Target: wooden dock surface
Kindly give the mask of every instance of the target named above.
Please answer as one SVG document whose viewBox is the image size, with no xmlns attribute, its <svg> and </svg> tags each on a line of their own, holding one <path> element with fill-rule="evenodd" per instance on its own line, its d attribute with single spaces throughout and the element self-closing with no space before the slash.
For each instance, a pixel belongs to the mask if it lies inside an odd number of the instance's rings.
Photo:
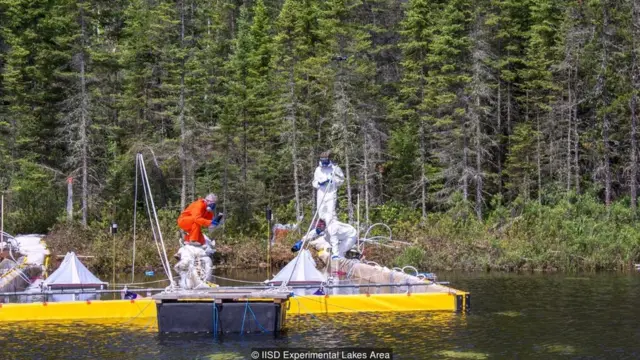
<svg viewBox="0 0 640 360">
<path fill-rule="evenodd" d="M 215 289 L 195 290 L 180 290 L 172 292 L 165 292 L 153 295 L 152 298 L 155 300 L 185 300 L 189 299 L 194 300 L 233 300 L 244 299 L 265 300 L 286 300 L 291 296 L 290 292 L 284 291 L 258 291 L 249 289 L 245 290 L 241 289 L 227 289 L 213 288 Z"/>
</svg>

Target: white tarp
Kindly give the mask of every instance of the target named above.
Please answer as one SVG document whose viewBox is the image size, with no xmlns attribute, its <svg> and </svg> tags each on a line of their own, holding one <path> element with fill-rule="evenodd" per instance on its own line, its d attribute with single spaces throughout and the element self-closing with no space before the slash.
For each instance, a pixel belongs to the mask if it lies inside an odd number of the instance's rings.
<svg viewBox="0 0 640 360">
<path fill-rule="evenodd" d="M 99 288 L 106 287 L 107 283 L 100 280 L 85 267 L 79 260 L 74 252 L 68 252 L 63 261 L 57 270 L 50 275 L 43 283 L 43 288 L 65 288 L 69 289 L 76 288 Z"/>
<path fill-rule="evenodd" d="M 31 264 L 43 265 L 45 258 L 49 253 L 44 243 L 41 241 L 43 237 L 42 235 L 20 235 L 15 237 L 15 239 L 18 243 L 20 253 L 27 256 L 27 262 Z"/>
<path fill-rule="evenodd" d="M 291 261 L 271 280 L 266 281 L 267 283 L 276 284 L 280 284 L 283 282 L 288 282 L 289 284 L 312 283 L 321 283 L 326 281 L 326 277 L 318 270 L 316 269 L 316 265 L 309 250 L 304 250 L 300 251 L 296 258 Z"/>
</svg>

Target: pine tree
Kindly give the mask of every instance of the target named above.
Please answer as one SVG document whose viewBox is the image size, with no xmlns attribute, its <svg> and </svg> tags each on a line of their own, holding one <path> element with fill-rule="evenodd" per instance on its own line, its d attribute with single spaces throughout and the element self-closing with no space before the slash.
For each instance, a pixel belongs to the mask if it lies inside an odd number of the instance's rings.
<svg viewBox="0 0 640 360">
<path fill-rule="evenodd" d="M 242 7 L 238 22 L 238 32 L 233 49 L 233 53 L 227 65 L 228 79 L 227 84 L 227 92 L 224 102 L 223 130 L 227 132 L 232 145 L 240 156 L 234 159 L 231 152 L 227 154 L 240 170 L 240 183 L 234 186 L 236 195 L 235 200 L 239 224 L 250 225 L 254 207 L 265 205 L 257 199 L 267 200 L 264 185 L 267 180 L 265 172 L 268 168 L 262 155 L 267 149 L 266 140 L 273 137 L 269 105 L 271 98 L 268 77 L 270 71 L 269 66 L 272 52 L 270 36 L 270 27 L 264 3 L 258 0 L 253 9 L 253 20 L 248 9 Z"/>
<path fill-rule="evenodd" d="M 318 4 L 310 0 L 301 1 L 285 0 L 276 24 L 275 49 L 273 53 L 274 85 L 277 106 L 274 116 L 284 119 L 280 126 L 281 138 L 285 144 L 277 156 L 284 159 L 291 159 L 291 168 L 285 167 L 286 164 L 280 164 L 279 173 L 292 175 L 292 182 L 285 178 L 281 182 L 292 186 L 295 209 L 297 219 L 301 218 L 303 211 L 303 197 L 310 181 L 301 181 L 303 174 L 311 174 L 316 163 L 317 153 L 316 147 L 320 141 L 321 129 L 312 132 L 312 124 L 316 123 L 320 112 L 326 101 L 322 102 L 326 93 L 327 71 L 324 66 L 327 62 L 315 57 L 316 50 L 322 43 L 321 35 L 318 31 Z M 284 192 L 283 197 L 291 199 L 291 193 Z M 309 141 L 304 139 L 312 139 L 314 145 Z M 309 161 L 305 162 L 306 157 Z"/>
<path fill-rule="evenodd" d="M 253 139 L 253 129 L 249 113 L 248 86 L 249 56 L 251 52 L 251 42 L 249 30 L 250 24 L 249 12 L 246 8 L 242 7 L 237 23 L 238 32 L 233 45 L 232 54 L 226 65 L 226 70 L 229 75 L 226 84 L 226 94 L 224 100 L 224 106 L 221 130 L 226 137 L 229 148 L 225 154 L 225 160 L 232 164 L 227 165 L 240 170 L 238 183 L 228 182 L 230 202 L 235 205 L 235 212 L 244 223 L 251 218 L 248 207 L 250 198 L 248 193 L 249 173 L 249 147 Z M 225 183 L 234 178 L 226 177 Z"/>
<path fill-rule="evenodd" d="M 545 0 L 532 0 L 530 4 L 530 12 L 531 26 L 527 34 L 528 41 L 526 48 L 525 67 L 519 71 L 519 76 L 522 81 L 520 88 L 525 92 L 525 96 L 519 99 L 526 112 L 526 117 L 531 118 L 535 117 L 537 134 L 536 145 L 536 157 L 538 201 L 541 202 L 542 196 L 542 163 L 544 154 L 542 147 L 546 137 L 551 144 L 562 141 L 554 136 L 556 132 L 551 105 L 556 101 L 556 94 L 561 90 L 556 86 L 551 67 L 557 59 L 555 52 L 556 46 L 556 34 L 559 28 L 561 11 L 557 6 L 557 2 Z M 549 129 L 549 134 L 545 137 L 541 127 L 541 122 L 546 125 L 545 129 Z M 554 154 L 549 152 L 547 155 L 552 159 Z M 552 168 L 548 173 L 553 174 Z"/>
<path fill-rule="evenodd" d="M 430 135 L 433 134 L 432 107 L 428 86 L 430 75 L 430 46 L 435 35 L 433 33 L 437 17 L 435 15 L 441 8 L 438 3 L 421 0 L 413 0 L 407 3 L 406 13 L 400 33 L 403 38 L 399 45 L 404 55 L 402 63 L 403 76 L 399 91 L 400 101 L 394 112 L 396 117 L 407 125 L 392 132 L 390 142 L 390 154 L 393 160 L 390 164 L 392 182 L 396 185 L 394 193 L 400 195 L 402 200 L 408 200 L 414 193 L 413 189 L 419 190 L 420 198 L 420 204 L 423 220 L 427 215 L 427 208 L 429 187 L 427 169 L 433 167 L 429 150 L 431 143 Z M 413 142 L 420 144 L 413 155 L 413 164 L 409 170 L 409 152 L 406 146 Z M 403 179 L 411 182 L 407 183 Z"/>
<path fill-rule="evenodd" d="M 251 50 L 248 56 L 247 96 L 248 113 L 252 122 L 254 147 L 251 153 L 251 157 L 254 161 L 253 177 L 257 183 L 261 184 L 262 189 L 261 193 L 257 193 L 255 199 L 263 199 L 253 202 L 257 208 L 261 208 L 276 198 L 272 195 L 276 193 L 277 175 L 274 170 L 276 166 L 274 158 L 268 155 L 277 152 L 278 139 L 277 126 L 271 107 L 274 102 L 270 80 L 271 72 L 271 61 L 274 49 L 271 30 L 271 21 L 268 16 L 267 8 L 263 0 L 256 0 L 253 10 L 253 18 L 249 32 Z"/>
<path fill-rule="evenodd" d="M 532 158 L 536 152 L 536 144 L 539 133 L 528 121 L 517 125 L 512 136 L 509 154 L 505 163 L 504 172 L 508 179 L 505 186 L 513 198 L 520 196 L 526 200 L 530 198 L 532 188 L 531 183 L 536 171 L 536 167 Z"/>
<path fill-rule="evenodd" d="M 629 182 L 631 201 L 631 207 L 635 210 L 637 206 L 638 176 L 638 156 L 637 131 L 638 121 L 637 117 L 638 107 L 638 93 L 640 89 L 640 67 L 639 61 L 640 23 L 640 5 L 637 1 L 632 1 L 631 10 L 630 34 L 631 40 L 631 81 L 632 91 L 631 98 L 629 102 L 629 106 L 631 122 L 630 141 L 630 147 Z"/>
<path fill-rule="evenodd" d="M 578 105 L 580 98 L 584 98 L 584 90 L 583 81 L 580 76 L 582 59 L 584 51 L 584 45 L 588 36 L 588 32 L 582 7 L 579 3 L 567 5 L 564 10 L 563 19 L 560 29 L 557 44 L 557 52 L 563 55 L 563 59 L 556 64 L 558 71 L 562 73 L 556 75 L 566 89 L 565 99 L 561 109 L 567 120 L 566 161 L 566 170 L 567 192 L 574 188 L 575 192 L 579 194 L 581 181 L 579 164 L 580 152 L 580 124 L 578 114 Z"/>
<path fill-rule="evenodd" d="M 152 3 L 142 0 L 131 1 L 124 14 L 125 22 L 123 34 L 121 60 L 124 71 L 122 106 L 124 110 L 122 115 L 129 125 L 128 131 L 140 138 L 159 140 L 171 138 L 173 134 L 171 115 L 172 105 L 177 103 L 174 89 L 175 81 L 175 65 L 171 50 L 175 45 L 178 32 L 178 28 L 173 4 L 164 2 Z"/>
<path fill-rule="evenodd" d="M 497 165 L 498 191 L 500 193 L 504 182 L 502 170 L 503 164 L 507 156 L 513 129 L 516 119 L 522 118 L 519 113 L 516 101 L 520 93 L 518 86 L 520 82 L 518 71 L 524 67 L 524 52 L 526 40 L 526 32 L 529 27 L 529 1 L 511 0 L 494 0 L 486 21 L 489 26 L 493 27 L 494 49 L 493 66 L 497 72 L 496 85 L 496 114 L 495 127 L 499 136 L 499 145 L 496 149 L 497 153 L 493 156 Z"/>
<path fill-rule="evenodd" d="M 485 7 L 478 5 L 474 12 L 474 23 L 470 31 L 470 40 L 472 44 L 470 51 L 471 58 L 470 71 L 471 78 L 467 86 L 466 91 L 469 95 L 466 105 L 466 114 L 470 144 L 469 154 L 475 157 L 475 168 L 470 170 L 475 186 L 475 209 L 478 220 L 482 220 L 484 203 L 484 185 L 487 174 L 485 168 L 491 154 L 490 149 L 494 141 L 488 134 L 490 121 L 491 106 L 493 106 L 494 96 L 491 84 L 492 72 L 490 68 L 490 52 L 488 38 L 488 30 L 486 24 L 486 18 Z"/>
<path fill-rule="evenodd" d="M 470 181 L 474 172 L 472 163 L 469 157 L 471 153 L 469 148 L 471 139 L 465 102 L 458 94 L 459 89 L 464 88 L 471 80 L 469 65 L 466 60 L 469 59 L 471 42 L 469 37 L 472 18 L 470 4 L 463 0 L 449 2 L 445 4 L 440 15 L 433 28 L 434 37 L 429 47 L 430 53 L 427 59 L 428 63 L 431 67 L 427 84 L 430 110 L 433 115 L 431 120 L 438 135 L 434 140 L 438 149 L 436 155 L 442 167 L 443 188 L 438 194 L 441 201 L 447 201 L 452 193 L 460 191 L 464 202 L 469 201 L 469 193 Z"/>
<path fill-rule="evenodd" d="M 360 170 L 361 184 L 359 188 L 364 190 L 365 212 L 365 220 L 368 220 L 370 156 L 377 151 L 372 147 L 373 137 L 377 131 L 375 123 L 371 118 L 374 113 L 368 104 L 375 95 L 378 89 L 369 81 L 375 74 L 374 63 L 370 60 L 373 54 L 370 31 L 367 25 L 356 20 L 361 18 L 356 15 L 363 10 L 364 4 L 360 1 L 327 1 L 321 24 L 326 30 L 327 45 L 332 62 L 336 70 L 333 81 L 332 138 L 332 143 L 338 145 L 339 153 L 344 160 L 345 186 L 347 197 L 347 212 L 349 221 L 354 222 L 353 189 L 351 171 L 355 164 Z"/>
<path fill-rule="evenodd" d="M 20 231 L 43 232 L 56 221 L 49 215 L 58 208 L 55 184 L 48 180 L 45 168 L 65 157 L 65 145 L 59 140 L 58 121 L 59 107 L 64 98 L 65 90 L 64 83 L 58 80 L 56 70 L 68 65 L 67 49 L 62 41 L 68 36 L 66 22 L 56 23 L 61 8 L 48 2 L 34 1 L 1 1 L 0 6 L 2 22 L 0 26 L 2 69 L 0 84 L 2 109 L 0 113 L 0 130 L 8 135 L 0 141 L 0 154 L 6 154 L 8 158 L 3 163 L 3 190 L 8 189 L 6 208 L 7 223 L 11 223 L 11 229 Z M 30 219 L 23 218 L 25 212 L 31 213 Z"/>
<path fill-rule="evenodd" d="M 86 1 L 68 3 L 60 13 L 54 12 L 50 15 L 59 23 L 66 23 L 64 27 L 72 30 L 63 39 L 63 46 L 68 49 L 69 63 L 65 70 L 58 72 L 58 76 L 66 80 L 68 84 L 63 110 L 63 125 L 64 138 L 68 145 L 67 164 L 66 168 L 73 172 L 77 169 L 81 176 L 81 223 L 85 228 L 88 224 L 90 200 L 90 185 L 89 180 L 91 168 L 92 138 L 91 130 L 93 126 L 92 118 L 93 112 L 91 91 L 89 83 L 92 76 L 90 66 L 91 60 L 89 54 L 91 21 L 90 6 Z"/>
</svg>

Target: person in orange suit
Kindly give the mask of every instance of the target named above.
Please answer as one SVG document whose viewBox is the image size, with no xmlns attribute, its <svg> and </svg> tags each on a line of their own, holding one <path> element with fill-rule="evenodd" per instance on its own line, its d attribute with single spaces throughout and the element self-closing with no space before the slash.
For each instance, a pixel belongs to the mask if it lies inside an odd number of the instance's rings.
<svg viewBox="0 0 640 360">
<path fill-rule="evenodd" d="M 185 243 L 196 242 L 203 246 L 206 244 L 205 238 L 202 232 L 202 227 L 207 227 L 212 228 L 218 226 L 224 215 L 220 214 L 214 218 L 217 199 L 216 194 L 209 194 L 203 199 L 199 199 L 190 204 L 181 214 L 177 221 L 179 227 L 187 233 L 185 240 Z"/>
</svg>

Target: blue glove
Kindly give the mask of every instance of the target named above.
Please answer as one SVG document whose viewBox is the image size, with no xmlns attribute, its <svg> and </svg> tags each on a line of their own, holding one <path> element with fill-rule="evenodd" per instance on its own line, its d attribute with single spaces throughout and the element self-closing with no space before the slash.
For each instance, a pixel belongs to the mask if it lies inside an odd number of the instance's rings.
<svg viewBox="0 0 640 360">
<path fill-rule="evenodd" d="M 292 247 L 291 250 L 292 252 L 296 252 L 299 251 L 303 243 L 303 241 L 302 240 L 298 240 Z"/>
<path fill-rule="evenodd" d="M 211 225 L 214 226 L 218 226 L 221 221 L 222 221 L 223 216 L 222 212 L 221 214 L 217 215 L 212 221 Z"/>
<path fill-rule="evenodd" d="M 124 297 L 124 299 L 132 300 L 137 298 L 138 296 L 137 294 L 129 291 L 126 291 Z"/>
<path fill-rule="evenodd" d="M 320 186 L 323 186 L 329 183 L 331 181 L 328 179 L 324 181 L 319 183 Z"/>
<path fill-rule="evenodd" d="M 216 203 L 212 203 L 208 205 L 207 208 L 209 211 L 214 212 L 216 208 Z"/>
<path fill-rule="evenodd" d="M 315 229 L 317 235 L 320 235 L 325 231 L 318 228 Z"/>
</svg>

